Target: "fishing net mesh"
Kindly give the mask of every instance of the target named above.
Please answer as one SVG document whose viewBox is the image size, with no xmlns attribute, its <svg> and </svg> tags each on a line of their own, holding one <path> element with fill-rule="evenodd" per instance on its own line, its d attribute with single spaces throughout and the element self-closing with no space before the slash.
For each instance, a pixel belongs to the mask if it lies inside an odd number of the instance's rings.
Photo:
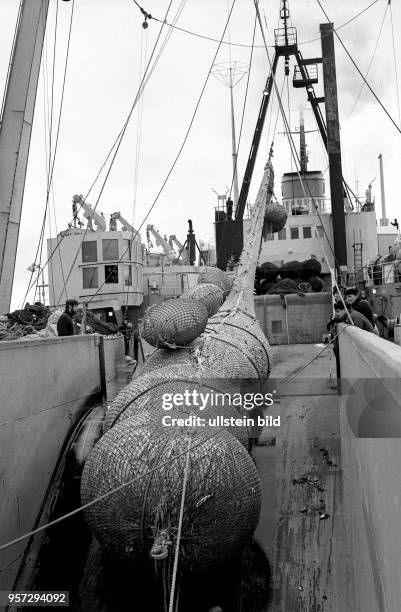
<svg viewBox="0 0 401 612">
<path fill-rule="evenodd" d="M 106 411 L 104 426 L 105 432 L 119 422 L 140 414 L 149 413 L 162 425 L 162 418 L 168 414 L 175 418 L 177 410 L 186 417 L 191 415 L 205 419 L 208 427 L 208 418 L 215 419 L 220 417 L 237 419 L 246 414 L 241 405 L 233 405 L 228 396 L 223 394 L 227 391 L 216 376 L 215 372 L 206 369 L 183 365 L 178 365 L 162 369 L 142 376 L 135 379 L 121 391 Z M 226 428 L 240 441 L 243 446 L 249 449 L 251 439 L 255 436 L 254 429 L 245 421 L 243 425 L 235 424 L 227 424 Z M 181 394 L 186 399 L 183 406 L 177 407 L 172 405 L 171 400 L 173 394 Z M 222 425 L 221 421 L 213 421 Z M 198 394 L 194 400 L 194 393 Z"/>
<path fill-rule="evenodd" d="M 231 288 L 232 284 L 230 277 L 223 271 L 218 268 L 210 267 L 205 267 L 199 275 L 198 280 L 198 284 L 212 284 L 216 285 L 221 288 L 225 296 L 228 294 Z"/>
<path fill-rule="evenodd" d="M 189 431 L 162 427 L 148 415 L 145 424 L 143 416 L 132 417 L 119 423 L 105 434 L 92 451 L 85 465 L 81 482 L 81 497 L 84 504 L 137 477 L 145 476 L 85 510 L 87 519 L 102 547 L 112 555 L 128 561 L 147 560 L 161 533 L 167 533 L 169 541 L 168 552 L 171 556 L 175 548 L 188 440 L 188 436 L 192 435 L 192 449 L 190 453 L 190 469 L 186 493 L 179 562 L 182 570 L 202 570 L 220 566 L 241 549 L 256 528 L 260 511 L 261 495 L 258 473 L 251 458 L 243 447 L 229 432 L 222 430 L 210 437 L 210 432 L 199 429 Z M 146 473 L 161 463 L 176 457 L 174 461 L 149 475 Z"/>
<path fill-rule="evenodd" d="M 190 342 L 200 334 L 205 328 L 208 318 L 208 314 L 206 306 L 200 302 L 195 300 L 181 298 L 167 301 L 153 306 L 147 309 L 140 326 L 140 332 L 142 337 L 151 345 L 157 347 L 165 347 L 184 346 Z"/>
<path fill-rule="evenodd" d="M 224 299 L 223 290 L 217 285 L 210 283 L 202 283 L 204 284 L 199 284 L 185 294 L 185 297 L 201 301 L 207 308 L 209 317 L 215 314 L 223 303 Z"/>
</svg>

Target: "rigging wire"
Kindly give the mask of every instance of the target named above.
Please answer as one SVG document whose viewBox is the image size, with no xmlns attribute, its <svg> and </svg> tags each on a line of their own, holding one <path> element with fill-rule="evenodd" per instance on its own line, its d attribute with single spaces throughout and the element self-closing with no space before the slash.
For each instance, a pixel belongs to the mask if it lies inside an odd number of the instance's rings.
<svg viewBox="0 0 401 612">
<path fill-rule="evenodd" d="M 49 141 L 47 151 L 49 158 L 46 164 L 47 169 L 47 180 L 45 206 L 40 233 L 33 264 L 30 279 L 28 283 L 28 288 L 23 299 L 22 304 L 23 306 L 25 304 L 35 269 L 39 271 L 36 279 L 35 288 L 35 300 L 39 282 L 41 267 L 41 261 L 44 237 L 49 201 L 48 197 L 49 179 L 50 168 L 51 148 L 51 136 L 54 107 L 53 101 L 54 99 L 54 84 L 55 66 L 54 68 L 57 43 L 57 35 L 58 11 L 59 5 L 57 0 L 56 5 L 54 31 L 53 54 L 52 81 L 51 84 L 51 97 L 49 103 L 48 92 L 48 76 L 47 72 L 48 68 L 47 59 L 47 42 L 46 45 L 46 78 L 46 92 L 45 97 L 47 100 L 47 105 L 49 116 L 49 122 L 50 126 L 48 130 Z M 44 20 L 44 16 L 42 13 L 42 20 Z"/>
<path fill-rule="evenodd" d="M 350 53 L 339 35 L 335 29 L 334 31 L 341 45 L 355 68 L 374 97 L 394 126 L 401 135 L 401 128 L 397 124 L 389 112 L 375 92 L 368 81 L 367 81 Z M 328 22 L 331 23 L 331 21 L 327 13 L 321 3 L 320 0 L 316 0 L 325 16 Z"/>
<path fill-rule="evenodd" d="M 51 159 L 51 150 L 50 148 L 51 138 L 49 138 L 49 166 L 50 174 L 47 186 L 46 199 L 46 209 L 47 209 L 49 201 L 53 177 L 54 169 L 58 147 L 62 113 L 65 93 L 65 88 L 67 72 L 69 60 L 71 38 L 74 12 L 75 0 L 72 0 L 69 26 L 67 43 L 62 86 L 61 92 L 60 103 L 54 149 L 52 162 Z M 24 302 L 28 293 L 32 287 L 32 276 L 25 295 Z M 52 254 L 42 267 L 42 272 L 52 256 Z M 52 87 L 54 87 L 54 65 L 53 68 L 53 82 Z M 37 277 L 34 282 L 39 278 L 40 272 L 39 270 Z M 55 50 L 54 52 L 54 59 L 55 57 Z M 35 261 L 36 263 L 36 256 Z"/>
<path fill-rule="evenodd" d="M 238 156 L 242 137 L 244 119 L 248 95 L 251 71 L 253 61 L 254 49 L 254 44 L 256 32 L 256 15 L 255 18 L 253 29 L 251 50 L 249 62 L 249 68 L 247 76 L 245 92 L 241 118 L 240 127 L 237 146 L 236 153 L 236 159 L 235 168 L 233 172 L 230 189 L 230 199 L 232 191 L 235 177 L 237 173 Z"/>
<path fill-rule="evenodd" d="M 383 28 L 388 9 L 389 5 L 390 4 L 386 4 L 384 13 L 376 42 L 374 48 L 370 62 L 367 70 L 365 74 L 365 80 L 369 74 L 371 68 L 374 60 L 379 41 L 380 41 L 381 35 Z M 355 109 L 363 90 L 365 86 L 365 81 L 363 81 L 357 96 L 349 113 L 345 120 L 346 121 L 349 119 Z"/>
<path fill-rule="evenodd" d="M 167 22 L 164 22 L 168 27 L 173 28 L 184 33 L 188 34 L 201 39 L 207 40 L 211 42 L 219 42 L 218 39 L 205 35 L 180 27 L 179 27 Z M 380 0 L 375 0 L 362 10 L 342 24 L 335 30 L 339 30 L 343 28 L 354 21 L 360 16 L 368 10 Z M 223 41 L 222 44 L 241 47 L 250 49 L 251 45 L 243 43 L 237 43 L 233 42 Z M 298 42 L 298 46 L 308 44 L 316 41 L 321 40 L 321 37 L 318 37 L 305 41 Z M 152 17 L 153 20 L 162 23 L 163 21 L 153 16 Z M 265 45 L 255 45 L 256 49 L 260 48 L 263 49 Z M 268 45 L 269 48 L 274 48 L 274 45 Z M 277 27 L 279 27 L 279 17 Z"/>
<path fill-rule="evenodd" d="M 95 212 L 112 169 L 130 120 L 133 112 L 143 91 L 143 86 L 146 75 L 151 66 L 151 63 L 164 28 L 164 24 L 162 24 L 160 28 L 148 62 L 141 82 L 127 117 L 122 127 L 116 140 L 113 144 L 111 151 L 114 151 L 108 168 L 93 209 Z M 61 295 L 57 301 L 58 303 L 66 288 L 66 284 L 70 277 L 79 254 L 81 246 L 84 241 L 89 229 L 88 225 L 85 230 L 70 267 Z M 166 13 L 166 19 L 171 7 L 173 0 L 170 0 Z"/>
<path fill-rule="evenodd" d="M 47 529 L 59 524 L 72 517 L 84 511 L 98 503 L 123 490 L 144 478 L 148 477 L 162 468 L 170 465 L 181 457 L 188 454 L 188 448 L 185 449 L 154 467 L 126 482 L 110 490 L 96 498 L 51 521 L 12 540 L 0 545 L 0 552 L 40 533 Z M 348 327 L 345 324 L 329 341 L 321 351 L 299 370 L 287 377 L 280 386 L 281 389 L 294 380 L 297 376 L 314 362 L 343 332 Z M 199 441 L 192 444 L 190 450 L 192 451 L 204 445 L 226 429 L 223 427 L 217 427 L 209 436 Z"/>
<path fill-rule="evenodd" d="M 288 139 L 292 156 L 293 156 L 297 164 L 297 173 L 305 198 L 307 198 L 305 184 L 299 170 L 300 162 L 293 138 L 289 128 L 282 101 L 279 95 L 276 79 L 272 71 L 272 64 L 268 48 L 264 34 L 258 3 L 258 0 L 253 0 L 258 18 L 260 28 L 265 45 L 265 49 L 273 78 L 273 82 L 281 111 L 283 121 L 288 133 Z M 340 267 L 323 223 L 321 219 L 320 213 L 310 189 L 309 183 L 306 180 L 306 187 L 320 221 L 329 246 L 332 252 L 335 264 L 340 271 Z M 330 269 L 331 269 L 330 263 L 324 248 L 322 241 L 320 241 L 323 254 Z M 316 230 L 318 232 L 316 221 L 313 214 L 311 215 L 313 223 L 315 224 Z M 351 321 L 352 321 L 345 303 L 344 302 L 345 309 Z M 334 278 L 335 285 L 338 286 L 336 281 Z"/>
<path fill-rule="evenodd" d="M 394 62 L 395 78 L 396 90 L 397 100 L 398 116 L 400 125 L 401 127 L 401 119 L 400 100 L 399 89 L 398 78 L 397 61 L 396 57 L 395 40 L 394 27 L 393 20 L 392 5 L 391 0 L 388 0 L 388 6 L 390 6 L 391 30 L 392 28 L 392 40 L 393 52 Z"/>
<path fill-rule="evenodd" d="M 134 237 L 130 242 L 131 244 L 136 237 L 158 201 L 181 155 L 190 133 L 199 107 L 213 68 L 217 56 L 220 50 L 223 38 L 227 29 L 236 0 L 233 0 L 228 18 L 227 18 L 221 38 L 214 55 L 197 101 L 190 121 L 184 137 L 178 151 L 162 184 L 158 192 L 136 232 Z M 96 296 L 103 287 L 107 279 L 104 280 L 87 302 L 90 303 Z M 128 250 L 128 246 L 119 258 L 118 263 L 122 262 Z"/>
</svg>

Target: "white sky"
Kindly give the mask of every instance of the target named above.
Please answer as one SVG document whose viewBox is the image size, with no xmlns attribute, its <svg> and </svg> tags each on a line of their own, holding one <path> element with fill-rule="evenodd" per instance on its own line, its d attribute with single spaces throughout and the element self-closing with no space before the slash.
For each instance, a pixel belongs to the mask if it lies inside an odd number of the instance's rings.
<svg viewBox="0 0 401 612">
<path fill-rule="evenodd" d="M 141 26 L 143 18 L 132 0 L 76 0 L 64 105 L 54 176 L 54 199 L 58 231 L 64 229 L 71 218 L 71 198 L 74 193 L 86 193 L 97 173 L 132 104 L 139 81 L 141 52 L 149 54 L 161 25 L 152 19 L 146 32 Z M 137 228 L 157 194 L 182 142 L 218 44 L 174 30 L 145 90 L 135 220 Z M 147 223 L 153 223 L 162 233 L 175 234 L 183 242 L 187 229 L 187 219 L 192 218 L 197 236 L 205 241 L 213 237 L 213 214 L 216 198 L 212 188 L 222 194 L 230 184 L 232 171 L 229 90 L 211 75 L 183 152 Z M 359 181 L 359 193 L 363 195 L 369 181 L 377 177 L 373 185 L 378 205 L 380 200 L 378 154 L 383 153 L 388 216 L 401 218 L 399 207 L 399 168 L 401 137 L 365 87 L 353 114 L 348 117 L 362 81 L 337 41 L 336 56 L 344 174 L 353 189 Z M 45 204 L 46 191 L 43 74 L 39 85 L 25 193 L 13 295 L 12 308 L 18 307 L 24 296 L 30 274 L 26 269 L 34 260 Z M 133 217 L 134 183 L 137 134 L 137 115 L 135 111 L 98 207 L 107 215 L 117 210 L 131 222 Z M 338 32 L 362 71 L 367 70 L 388 0 L 379 0 L 375 6 Z M 368 80 L 397 122 L 398 113 L 390 18 L 389 10 Z M 178 21 L 180 27 L 217 39 L 221 36 L 231 0 L 187 0 Z M 256 48 L 254 54 L 239 159 L 239 179 L 240 185 L 248 156 L 262 93 L 269 69 L 264 48 Z M 289 4 L 293 25 L 297 26 L 299 43 L 319 36 L 319 24 L 326 21 L 316 0 L 293 0 Z M 0 0 L 0 86 L 3 91 L 19 0 Z M 254 8 L 252 0 L 237 0 L 225 40 L 249 45 L 252 38 Z M 58 113 L 71 3 L 60 1 L 55 84 L 55 124 Z M 322 0 L 336 28 L 369 4 L 369 0 Z M 278 195 L 282 173 L 293 169 L 288 142 L 284 135 L 276 135 L 274 163 Z M 308 134 L 309 169 L 327 169 L 327 160 L 318 133 Z M 293 62 L 291 58 L 289 102 L 292 129 L 298 126 L 300 105 L 308 109 L 304 90 L 292 89 Z M 268 43 L 273 43 L 273 30 L 277 25 L 280 0 L 261 0 L 262 18 L 266 14 Z M 268 133 L 269 112 L 250 195 L 256 195 L 271 137 Z M 392 0 L 397 66 L 401 70 L 401 0 Z M 163 20 L 169 0 L 141 0 L 140 4 L 154 16 Z M 50 74 L 54 29 L 55 0 L 51 0 L 47 36 L 48 70 Z M 238 138 L 246 82 L 245 77 L 234 90 Z M 321 56 L 320 40 L 300 46 L 304 58 Z M 249 63 L 250 51 L 247 47 L 231 46 L 231 59 Z M 221 63 L 230 60 L 230 47 L 223 44 L 216 61 Z M 316 129 L 311 110 L 305 110 L 306 129 Z M 167 20 L 172 21 L 182 1 L 174 0 Z M 276 81 L 281 87 L 284 67 L 281 59 Z M 324 95 L 321 77 L 315 93 Z M 261 33 L 257 27 L 256 44 L 262 45 Z M 284 87 L 283 104 L 288 109 L 287 91 Z M 273 124 L 278 104 L 274 99 Z M 277 131 L 282 132 L 283 126 L 280 118 Z M 51 223 L 54 236 L 54 215 L 52 210 Z M 88 201 L 96 201 L 97 190 Z"/>
</svg>

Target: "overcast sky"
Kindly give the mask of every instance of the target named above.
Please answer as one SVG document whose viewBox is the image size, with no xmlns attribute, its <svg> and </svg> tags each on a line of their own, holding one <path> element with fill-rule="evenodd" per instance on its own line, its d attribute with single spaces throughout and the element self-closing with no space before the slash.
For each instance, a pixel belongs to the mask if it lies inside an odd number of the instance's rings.
<svg viewBox="0 0 401 612">
<path fill-rule="evenodd" d="M 148 58 L 161 26 L 160 22 L 151 19 L 147 31 L 142 28 L 143 17 L 132 0 L 76 0 L 60 136 L 54 174 L 54 206 L 58 231 L 65 229 L 71 217 L 72 194 L 87 192 L 124 121 L 133 102 L 140 78 L 141 55 Z M 138 227 L 154 200 L 179 150 L 216 51 L 218 44 L 174 29 L 144 91 L 139 163 L 136 167 L 138 112 L 134 113 L 98 206 L 107 215 L 117 210 Z M 167 235 L 176 234 L 183 242 L 187 229 L 187 219 L 192 218 L 197 237 L 207 241 L 213 237 L 213 214 L 217 192 L 224 193 L 231 183 L 232 170 L 229 90 L 213 74 L 209 79 L 187 142 L 177 164 L 148 220 Z M 376 202 L 380 204 L 378 154 L 383 153 L 388 216 L 401 216 L 399 206 L 399 184 L 401 137 L 367 89 L 363 90 L 354 111 L 349 115 L 363 82 L 337 41 L 336 56 L 344 174 L 351 186 L 363 195 L 369 181 L 377 177 L 373 185 Z M 42 72 L 38 93 L 26 184 L 12 306 L 17 308 L 24 296 L 30 273 L 26 269 L 34 260 L 46 198 L 46 175 L 44 85 Z M 218 40 L 221 36 L 232 0 L 173 0 L 167 19 L 170 24 L 181 7 L 177 26 Z M 388 0 L 379 0 L 369 10 L 338 32 L 363 73 L 368 69 Z M 399 123 L 390 16 L 389 9 L 368 80 L 395 120 Z M 240 185 L 249 151 L 264 86 L 269 70 L 258 27 L 238 162 Z M 255 15 L 253 0 L 236 0 L 229 29 L 224 40 L 246 46 L 222 45 L 216 61 L 221 64 L 230 60 L 248 63 Z M 319 25 L 325 18 L 315 0 L 292 0 L 289 5 L 300 43 L 319 37 Z M 3 89 L 19 1 L 15 0 L 0 0 L 0 84 Z M 58 115 L 71 3 L 59 2 L 54 94 L 54 124 Z M 304 92 L 292 88 L 293 60 L 288 86 L 284 84 L 283 103 L 294 130 L 299 124 L 299 110 L 303 105 L 307 130 L 317 129 Z M 369 4 L 369 0 L 324 0 L 323 5 L 337 28 Z M 282 173 L 294 169 L 286 136 L 276 133 L 274 163 L 278 195 Z M 310 133 L 308 137 L 309 169 L 326 170 L 328 162 L 318 133 Z M 261 0 L 260 7 L 269 44 L 273 44 L 273 31 L 278 22 L 279 0 Z M 269 111 L 251 191 L 251 199 L 256 195 L 271 138 L 268 132 L 270 116 Z M 392 0 L 397 65 L 401 71 L 401 0 Z M 50 0 L 47 39 L 47 70 L 51 75 L 56 1 Z M 170 0 L 141 0 L 140 4 L 156 18 L 163 20 Z M 246 76 L 234 89 L 237 137 L 244 103 Z M 304 58 L 321 56 L 320 40 L 300 46 Z M 56 234 L 52 202 L 51 227 L 47 224 L 46 235 Z M 279 65 L 276 81 L 280 87 L 283 81 L 283 63 Z M 101 185 L 100 181 L 88 200 L 95 202 Z M 273 100 L 271 125 L 276 121 L 277 103 Z M 324 95 L 321 77 L 316 95 Z M 283 124 L 279 118 L 277 132 L 283 132 Z M 170 28 L 164 26 L 161 41 Z M 135 172 L 139 178 L 135 190 Z"/>
</svg>

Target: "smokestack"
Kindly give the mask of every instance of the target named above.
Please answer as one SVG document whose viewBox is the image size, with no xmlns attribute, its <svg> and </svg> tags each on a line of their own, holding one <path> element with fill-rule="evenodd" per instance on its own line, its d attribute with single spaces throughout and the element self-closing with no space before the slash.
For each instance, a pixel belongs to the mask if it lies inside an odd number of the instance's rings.
<svg viewBox="0 0 401 612">
<path fill-rule="evenodd" d="M 381 222 L 380 224 L 385 226 L 388 224 L 386 214 L 385 195 L 384 182 L 383 163 L 382 154 L 379 154 L 378 159 L 379 159 L 380 173 L 381 194 L 382 216 Z"/>
</svg>

